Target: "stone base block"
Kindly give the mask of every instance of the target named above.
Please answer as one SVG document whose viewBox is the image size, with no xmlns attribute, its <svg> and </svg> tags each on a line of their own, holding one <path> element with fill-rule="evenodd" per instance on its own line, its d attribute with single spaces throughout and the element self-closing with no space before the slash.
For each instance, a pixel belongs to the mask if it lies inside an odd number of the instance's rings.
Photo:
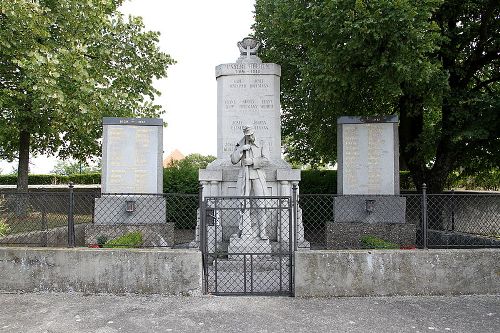
<svg viewBox="0 0 500 333">
<path fill-rule="evenodd" d="M 148 195 L 105 195 L 95 199 L 94 222 L 97 225 L 108 225 L 125 224 L 129 225 L 138 224 L 161 224 L 166 222 L 166 200 L 162 196 Z M 127 201 L 133 202 L 134 210 L 130 212 L 126 212 L 127 206 Z"/>
<path fill-rule="evenodd" d="M 376 223 L 404 223 L 406 210 L 406 198 L 397 196 L 376 195 L 350 195 L 346 196 L 339 196 L 334 198 L 334 221 L 337 223 L 353 222 Z"/>
<path fill-rule="evenodd" d="M 359 249 L 363 248 L 361 241 L 361 237 L 370 235 L 404 246 L 415 246 L 416 230 L 416 225 L 408 223 L 380 223 L 376 224 L 366 223 L 342 223 L 334 222 L 332 223 L 327 223 L 327 249 Z"/>
<path fill-rule="evenodd" d="M 258 260 L 270 257 L 272 251 L 272 247 L 269 240 L 262 240 L 258 238 L 250 237 L 240 237 L 233 235 L 230 240 L 228 248 L 228 256 L 230 260 L 236 260 L 243 259 L 243 256 L 239 255 L 233 255 L 236 253 L 267 254 L 260 256 L 254 256 L 254 259 Z"/>
<path fill-rule="evenodd" d="M 85 244 L 97 244 L 97 238 L 104 235 L 108 240 L 117 238 L 126 234 L 126 233 L 138 231 L 141 232 L 143 239 L 142 247 L 172 247 L 174 244 L 174 223 L 165 223 L 161 224 L 135 225 L 95 225 L 97 224 L 86 225 L 85 230 Z"/>
</svg>

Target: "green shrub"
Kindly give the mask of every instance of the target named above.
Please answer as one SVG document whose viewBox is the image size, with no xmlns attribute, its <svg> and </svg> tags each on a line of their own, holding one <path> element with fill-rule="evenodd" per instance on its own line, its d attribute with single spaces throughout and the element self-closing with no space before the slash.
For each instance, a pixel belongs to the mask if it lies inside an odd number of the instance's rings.
<svg viewBox="0 0 500 333">
<path fill-rule="evenodd" d="M 0 184 L 3 185 L 16 185 L 17 183 L 17 175 L 0 175 Z"/>
<path fill-rule="evenodd" d="M 300 189 L 300 193 L 305 194 L 333 194 L 337 193 L 337 170 L 302 170 L 301 173 Z"/>
<path fill-rule="evenodd" d="M 96 238 L 96 242 L 99 247 L 104 247 L 105 243 L 108 241 L 108 237 L 103 235 L 101 235 Z"/>
<path fill-rule="evenodd" d="M 213 156 L 205 156 L 198 154 L 191 154 L 182 159 L 184 160 L 175 161 L 163 170 L 163 187 L 164 193 L 174 193 L 195 194 L 199 193 L 198 170 L 203 169 L 216 158 Z"/>
<path fill-rule="evenodd" d="M 400 173 L 400 189 L 403 190 L 416 190 L 416 186 L 414 185 L 413 180 L 411 176 L 410 171 L 405 170 L 401 170 Z"/>
<path fill-rule="evenodd" d="M 82 174 L 73 174 L 69 176 L 67 176 L 69 181 L 73 182 L 75 184 L 100 184 L 101 182 L 101 174 L 99 173 L 84 173 Z"/>
<path fill-rule="evenodd" d="M 106 248 L 130 248 L 139 247 L 141 246 L 143 242 L 143 238 L 141 232 L 137 231 L 133 232 L 131 232 L 127 233 L 122 236 L 106 242 L 103 247 Z"/>
<path fill-rule="evenodd" d="M 28 184 L 33 185 L 47 185 L 64 184 L 68 184 L 68 176 L 49 174 L 29 174 L 28 177 Z M 0 175 L 0 185 L 17 185 L 17 175 Z"/>
<path fill-rule="evenodd" d="M 6 223 L 5 223 L 3 219 L 0 219 L 0 237 L 2 237 L 8 234 L 10 230 L 10 226 Z"/>
<path fill-rule="evenodd" d="M 361 242 L 364 248 L 375 249 L 399 249 L 400 247 L 398 244 L 392 243 L 377 237 L 369 235 L 361 237 Z"/>
</svg>

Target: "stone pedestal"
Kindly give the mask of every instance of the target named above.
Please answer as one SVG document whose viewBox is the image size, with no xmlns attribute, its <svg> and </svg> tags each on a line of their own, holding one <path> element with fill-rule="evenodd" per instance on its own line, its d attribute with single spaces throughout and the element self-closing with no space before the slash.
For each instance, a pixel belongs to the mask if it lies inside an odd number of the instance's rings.
<svg viewBox="0 0 500 333">
<path fill-rule="evenodd" d="M 199 169 L 199 178 L 203 197 L 236 196 L 236 185 L 239 167 L 232 165 L 228 159 L 218 160 L 211 163 L 206 169 Z M 285 161 L 280 160 L 265 169 L 267 186 L 270 195 L 275 196 L 292 197 L 292 186 L 298 186 L 300 179 L 300 170 L 291 168 Z M 218 207 L 223 209 L 217 210 L 211 214 L 215 219 L 209 223 L 218 223 L 217 237 L 211 234 L 207 235 L 209 249 L 215 249 L 214 241 L 218 242 L 217 249 L 227 250 L 231 236 L 239 233 L 239 215 L 226 208 L 235 208 L 234 203 L 222 201 L 229 207 Z M 267 222 L 266 232 L 271 242 L 282 242 L 282 248 L 288 248 L 289 237 L 294 233 L 294 218 L 292 214 L 292 225 L 290 226 L 289 212 L 288 207 L 284 207 L 285 212 L 278 214 L 276 209 L 270 211 L 266 214 Z M 311 246 L 304 238 L 304 230 L 302 222 L 302 213 L 299 206 L 297 212 L 297 240 L 299 248 L 307 249 Z M 200 237 L 200 222 L 198 217 L 195 240 L 191 242 L 190 247 L 199 247 Z M 209 224 L 208 233 L 213 228 Z"/>
<path fill-rule="evenodd" d="M 104 195 L 95 199 L 94 222 L 97 225 L 110 225 L 133 224 L 161 224 L 166 223 L 166 200 L 160 195 Z M 133 202 L 133 211 L 127 211 L 127 202 Z"/>
<path fill-rule="evenodd" d="M 334 198 L 334 223 L 340 223 L 405 223 L 406 207 L 406 198 L 397 196 L 371 195 L 351 195 L 347 196 L 339 196 Z"/>
<path fill-rule="evenodd" d="M 228 248 L 228 258 L 231 260 L 242 260 L 243 256 L 238 254 L 245 253 L 260 254 L 260 253 L 264 254 L 261 256 L 254 256 L 254 259 L 258 260 L 262 260 L 270 257 L 272 250 L 269 240 L 262 240 L 258 237 L 246 236 L 239 237 L 236 235 L 231 236 Z"/>
</svg>

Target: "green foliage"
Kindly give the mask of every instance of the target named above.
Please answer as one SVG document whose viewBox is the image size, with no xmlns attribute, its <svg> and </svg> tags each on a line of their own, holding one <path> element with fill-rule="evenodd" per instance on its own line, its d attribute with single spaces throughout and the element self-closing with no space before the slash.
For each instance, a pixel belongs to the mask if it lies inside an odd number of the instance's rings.
<svg viewBox="0 0 500 333">
<path fill-rule="evenodd" d="M 103 235 L 101 235 L 96 238 L 96 242 L 99 247 L 104 247 L 104 246 L 107 242 L 108 241 L 108 237 Z"/>
<path fill-rule="evenodd" d="M 468 0 L 389 0 L 367 1 L 329 0 L 295 1 L 256 0 L 255 34 L 263 43 L 262 59 L 281 64 L 283 139 L 288 156 L 293 160 L 313 166 L 336 162 L 336 118 L 345 115 L 362 116 L 396 114 L 400 116 L 400 147 L 403 167 L 409 169 L 414 182 L 418 186 L 425 182 L 432 193 L 443 190 L 449 173 L 461 167 L 468 169 L 473 173 L 500 165 L 500 53 L 500 8 L 496 1 Z"/>
<path fill-rule="evenodd" d="M 0 184 L 3 185 L 15 185 L 17 182 L 17 175 L 0 175 Z"/>
<path fill-rule="evenodd" d="M 160 93 L 152 85 L 153 80 L 165 77 L 168 66 L 173 63 L 172 58 L 158 48 L 159 33 L 144 30 L 142 19 L 138 17 L 125 18 L 117 9 L 123 0 L 41 0 L 37 1 L 19 0 L 0 0 L 0 127 L 0 157 L 10 160 L 20 157 L 19 173 L 27 177 L 28 154 L 55 154 L 64 159 L 70 157 L 81 161 L 100 152 L 100 142 L 103 116 L 130 117 L 156 117 L 163 113 L 159 106 L 154 104 L 154 99 Z"/>
<path fill-rule="evenodd" d="M 198 174 L 198 170 L 206 167 L 211 161 L 215 160 L 215 156 L 205 156 L 198 154 L 191 154 L 179 161 L 175 161 L 168 167 L 164 168 L 163 179 L 164 193 L 176 193 L 197 194 L 199 190 Z"/>
<path fill-rule="evenodd" d="M 416 188 L 413 182 L 410 171 L 405 170 L 401 170 L 400 173 L 400 189 L 403 190 L 416 190 Z"/>
<path fill-rule="evenodd" d="M 448 188 L 471 190 L 485 190 L 496 191 L 500 190 L 500 169 L 499 167 L 488 170 L 473 173 L 472 175 L 465 170 L 461 172 L 453 172 L 450 176 L 448 180 Z"/>
<path fill-rule="evenodd" d="M 108 241 L 102 246 L 105 248 L 130 248 L 139 247 L 142 245 L 143 241 L 142 233 L 138 231 L 134 231 L 136 232 L 131 232 L 124 234 L 124 235 L 114 239 Z"/>
<path fill-rule="evenodd" d="M 332 194 L 337 193 L 337 170 L 301 170 L 300 193 L 303 194 Z"/>
<path fill-rule="evenodd" d="M 401 247 L 397 244 L 389 242 L 377 237 L 369 235 L 368 235 L 361 237 L 361 244 L 362 244 L 364 248 L 375 249 L 398 249 Z"/>
<path fill-rule="evenodd" d="M 51 173 L 59 175 L 67 175 L 84 174 L 100 172 L 100 166 L 91 166 L 85 162 L 78 162 L 58 161 L 54 167 Z"/>
<path fill-rule="evenodd" d="M 6 219 L 1 217 L 0 218 L 0 237 L 2 237 L 6 235 L 10 232 L 11 228 L 10 227 L 6 222 Z M 6 209 L 5 204 L 5 200 L 4 198 L 0 198 L 0 214 L 4 212 Z"/>
<path fill-rule="evenodd" d="M 11 230 L 9 225 L 7 224 L 7 220 L 1 216 L 5 211 L 6 213 L 7 209 L 5 206 L 5 199 L 0 197 L 0 237 L 2 237 L 8 234 L 10 231 Z"/>
<path fill-rule="evenodd" d="M 73 174 L 67 177 L 69 181 L 74 183 L 75 184 L 100 184 L 101 182 L 101 173 L 88 173 L 86 174 Z"/>
<path fill-rule="evenodd" d="M 76 174 L 71 176 L 50 174 L 46 175 L 42 174 L 32 174 L 28 176 L 29 183 L 33 185 L 48 185 L 67 184 L 71 181 L 75 184 L 100 184 L 101 177 L 101 173 L 90 173 L 88 174 Z M 17 175 L 0 175 L 0 185 L 13 185 L 17 184 Z"/>
<path fill-rule="evenodd" d="M 0 237 L 2 237 L 8 234 L 10 230 L 10 226 L 2 219 L 0 219 Z"/>
</svg>

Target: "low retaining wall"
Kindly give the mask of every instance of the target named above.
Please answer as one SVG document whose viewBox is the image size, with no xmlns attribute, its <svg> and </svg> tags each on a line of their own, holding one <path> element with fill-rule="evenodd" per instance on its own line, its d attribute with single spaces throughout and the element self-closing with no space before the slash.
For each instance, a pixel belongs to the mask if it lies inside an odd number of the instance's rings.
<svg viewBox="0 0 500 333">
<path fill-rule="evenodd" d="M 109 293 L 118 294 L 127 293 L 181 295 L 201 295 L 202 276 L 201 252 L 193 250 L 123 249 L 89 249 L 83 248 L 69 249 L 23 248 L 0 248 L 0 290 L 11 291 L 50 291 L 94 293 Z"/>
<path fill-rule="evenodd" d="M 500 249 L 477 249 L 475 250 L 362 250 L 340 251 L 300 251 L 295 253 L 296 266 L 295 270 L 295 296 L 373 296 L 396 295 L 448 295 L 471 294 L 500 294 Z"/>
</svg>

